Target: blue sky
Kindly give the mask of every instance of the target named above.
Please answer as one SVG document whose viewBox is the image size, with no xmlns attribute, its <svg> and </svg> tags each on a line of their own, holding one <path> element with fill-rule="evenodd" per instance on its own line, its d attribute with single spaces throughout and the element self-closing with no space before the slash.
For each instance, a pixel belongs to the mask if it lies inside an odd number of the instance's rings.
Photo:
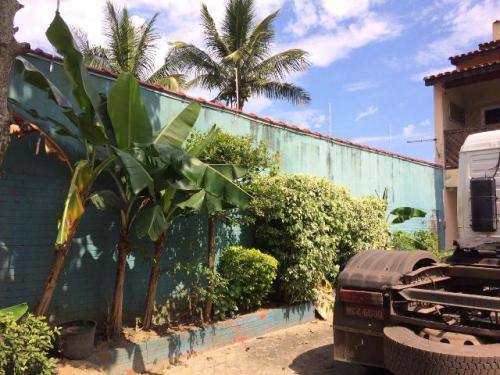
<svg viewBox="0 0 500 375">
<path fill-rule="evenodd" d="M 475 49 L 478 43 L 491 40 L 491 23 L 500 17 L 500 0 L 256 0 L 257 18 L 262 18 L 274 10 L 281 8 L 281 13 L 276 25 L 277 39 L 274 47 L 276 51 L 298 46 L 310 52 L 311 67 L 307 72 L 292 76 L 291 80 L 301 85 L 311 93 L 312 101 L 308 106 L 293 106 L 283 102 L 272 102 L 264 98 L 254 98 L 244 109 L 328 134 L 329 103 L 332 109 L 332 132 L 334 136 L 432 161 L 434 157 L 434 142 L 407 144 L 408 140 L 433 138 L 432 88 L 425 87 L 421 78 L 425 75 L 452 68 L 447 58 L 452 55 Z M 181 40 L 202 46 L 203 39 L 199 25 L 199 0 L 142 0 L 130 1 L 118 0 L 116 5 L 127 6 L 138 24 L 160 11 L 157 30 L 162 35 L 158 45 L 157 64 L 160 64 L 168 49 L 168 40 Z M 21 28 L 16 38 L 31 42 L 32 47 L 52 51 L 44 37 L 44 32 L 55 10 L 56 0 L 24 1 L 25 7 L 16 18 L 16 24 Z M 61 12 L 67 22 L 88 31 L 90 42 L 104 43 L 102 32 L 102 8 L 105 0 L 61 0 Z M 207 0 L 206 3 L 217 22 L 223 18 L 224 0 Z M 212 93 L 199 89 L 193 89 L 191 95 L 212 98 Z"/>
</svg>

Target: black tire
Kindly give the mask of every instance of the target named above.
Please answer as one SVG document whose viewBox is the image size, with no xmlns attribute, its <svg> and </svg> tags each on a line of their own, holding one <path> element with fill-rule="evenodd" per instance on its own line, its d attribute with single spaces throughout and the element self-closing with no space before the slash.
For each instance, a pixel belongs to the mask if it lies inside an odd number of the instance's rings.
<svg viewBox="0 0 500 375">
<path fill-rule="evenodd" d="M 496 344 L 473 346 L 461 346 L 431 341 L 421 337 L 411 330 L 404 327 L 397 326 L 384 328 L 384 359 L 386 368 L 396 375 L 451 375 L 455 374 L 468 375 L 500 375 L 500 345 Z"/>
</svg>

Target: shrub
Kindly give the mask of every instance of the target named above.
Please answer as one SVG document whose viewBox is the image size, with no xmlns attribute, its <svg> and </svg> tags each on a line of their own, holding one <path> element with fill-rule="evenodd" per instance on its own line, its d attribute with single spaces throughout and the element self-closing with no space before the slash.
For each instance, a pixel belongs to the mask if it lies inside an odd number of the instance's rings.
<svg viewBox="0 0 500 375">
<path fill-rule="evenodd" d="M 371 197 L 359 198 L 353 197 L 346 188 L 337 186 L 326 179 L 312 176 L 294 175 L 276 175 L 278 176 L 257 178 L 252 184 L 250 191 L 253 197 L 249 210 L 255 219 L 257 243 L 276 257 L 279 263 L 278 290 L 282 298 L 289 303 L 293 303 L 316 299 L 316 286 L 325 277 L 332 282 L 335 278 L 340 268 L 354 253 L 364 249 L 385 247 L 388 239 L 388 228 L 385 218 L 386 205 L 383 200 Z"/>
<path fill-rule="evenodd" d="M 52 329 L 48 326 L 43 317 L 38 317 L 28 314 L 26 318 L 16 322 L 12 317 L 4 317 L 0 318 L 0 375 L 20 374 L 35 375 L 44 375 L 53 374 L 55 370 L 55 360 L 48 358 L 48 353 L 52 348 L 55 335 L 59 331 L 56 329 Z"/>
<path fill-rule="evenodd" d="M 222 253 L 218 268 L 219 275 L 227 282 L 223 285 L 219 285 L 216 300 L 216 312 L 219 317 L 239 311 L 246 311 L 260 307 L 271 290 L 272 286 L 277 274 L 278 262 L 273 256 L 262 253 L 260 250 L 247 248 L 239 246 L 233 246 L 225 249 Z"/>
<path fill-rule="evenodd" d="M 408 232 L 398 231 L 392 234 L 391 241 L 391 245 L 394 249 L 403 250 L 427 250 L 436 251 L 438 248 L 438 243 L 436 235 L 429 231 L 421 230 L 410 233 Z"/>
<path fill-rule="evenodd" d="M 266 172 L 272 175 L 276 173 L 279 167 L 279 153 L 272 154 L 264 142 L 255 143 L 254 139 L 251 135 L 245 136 L 236 136 L 219 130 L 213 141 L 208 146 L 203 149 L 198 158 L 204 162 L 210 164 L 232 164 L 239 165 L 247 169 L 248 174 L 246 180 Z M 205 141 L 207 134 L 194 131 L 191 134 L 186 143 L 186 148 L 189 149 L 196 146 Z"/>
</svg>

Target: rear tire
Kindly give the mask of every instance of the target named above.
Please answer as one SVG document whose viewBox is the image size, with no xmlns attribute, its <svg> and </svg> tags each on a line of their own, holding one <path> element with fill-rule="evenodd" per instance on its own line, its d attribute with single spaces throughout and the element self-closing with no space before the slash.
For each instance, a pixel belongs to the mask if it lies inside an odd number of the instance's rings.
<svg viewBox="0 0 500 375">
<path fill-rule="evenodd" d="M 386 368 L 396 375 L 452 375 L 456 374 L 467 375 L 500 375 L 500 344 L 495 344 L 472 346 L 462 346 L 430 341 L 419 336 L 411 330 L 404 327 L 396 326 L 384 328 L 384 359 Z"/>
</svg>

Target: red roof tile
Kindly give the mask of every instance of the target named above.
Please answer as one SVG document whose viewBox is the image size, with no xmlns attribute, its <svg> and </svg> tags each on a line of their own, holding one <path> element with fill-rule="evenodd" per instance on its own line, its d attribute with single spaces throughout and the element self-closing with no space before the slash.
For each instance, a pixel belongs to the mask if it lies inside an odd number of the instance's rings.
<svg viewBox="0 0 500 375">
<path fill-rule="evenodd" d="M 433 75 L 424 77 L 425 85 L 432 85 L 437 82 L 444 78 L 459 78 L 466 73 L 480 73 L 485 70 L 489 68 L 500 68 L 500 60 L 496 60 L 488 63 L 480 64 L 464 68 L 460 68 L 450 71 L 448 71 Z"/>
<path fill-rule="evenodd" d="M 274 126 L 280 126 L 310 136 L 314 136 L 318 138 L 349 146 L 379 154 L 388 156 L 412 162 L 437 168 L 443 168 L 440 165 L 427 161 L 373 147 L 334 137 L 316 132 L 312 134 L 309 129 L 305 129 L 298 126 L 285 123 L 281 121 L 273 121 L 272 118 L 259 116 L 253 113 L 247 113 L 240 110 L 227 107 L 220 103 L 209 102 L 202 98 L 197 98 L 191 97 L 182 92 L 173 91 L 160 86 L 154 85 L 144 82 L 140 82 L 141 86 L 149 88 L 159 92 L 200 102 L 209 107 L 222 108 L 226 111 L 240 114 L 244 116 L 256 119 L 261 122 L 270 124 Z M 63 62 L 62 58 L 47 53 L 40 49 L 30 51 L 31 54 L 42 57 L 49 60 Z M 118 76 L 110 71 L 98 69 L 88 67 L 87 69 L 91 72 L 112 78 L 116 78 Z"/>
</svg>

